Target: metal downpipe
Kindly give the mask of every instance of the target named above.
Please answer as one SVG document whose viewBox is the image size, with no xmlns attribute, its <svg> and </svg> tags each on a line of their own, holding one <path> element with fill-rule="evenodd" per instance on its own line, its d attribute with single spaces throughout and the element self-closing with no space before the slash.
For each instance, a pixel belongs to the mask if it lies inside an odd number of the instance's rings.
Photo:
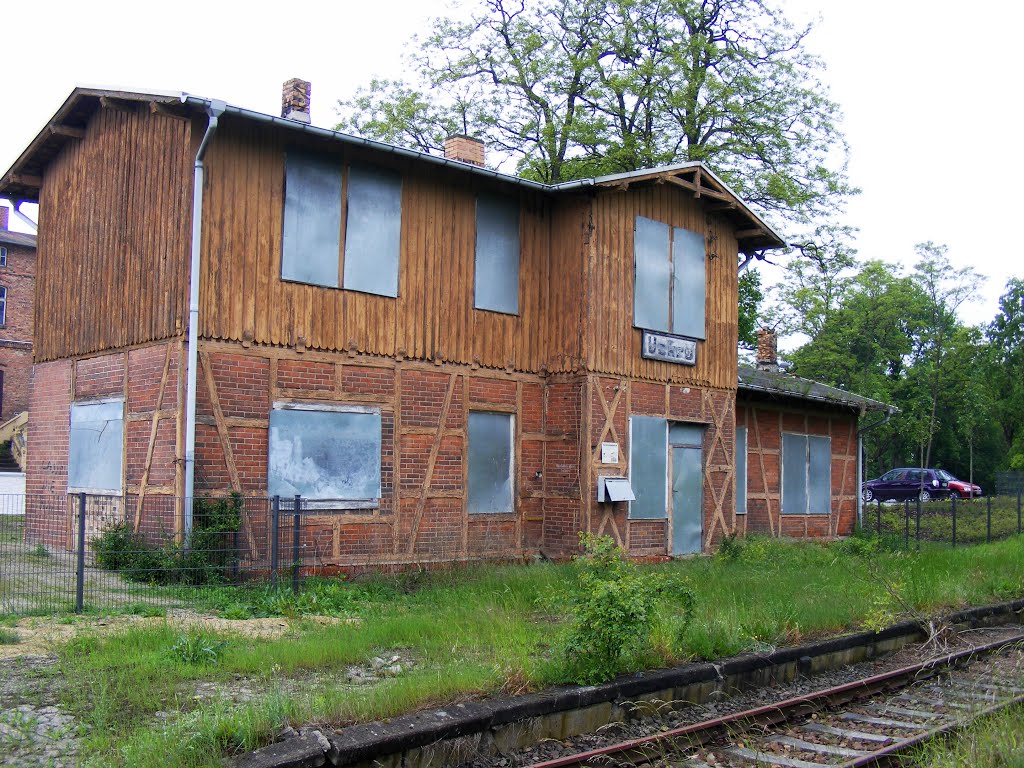
<svg viewBox="0 0 1024 768">
<path fill-rule="evenodd" d="M 209 122 L 195 158 L 193 199 L 188 332 L 188 344 L 186 394 L 186 419 L 184 467 L 185 471 L 183 532 L 186 546 L 189 540 L 193 525 L 193 505 L 195 474 L 195 442 L 196 428 L 199 298 L 204 172 L 204 158 L 210 142 L 217 128 L 219 117 L 227 109 L 224 101 L 213 101 L 208 105 Z"/>
</svg>

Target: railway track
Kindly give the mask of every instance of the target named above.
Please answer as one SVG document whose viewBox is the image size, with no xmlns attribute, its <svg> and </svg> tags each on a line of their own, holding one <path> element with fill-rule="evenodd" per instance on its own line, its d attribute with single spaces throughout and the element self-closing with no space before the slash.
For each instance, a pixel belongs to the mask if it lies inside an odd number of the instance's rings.
<svg viewBox="0 0 1024 768">
<path fill-rule="evenodd" d="M 913 747 L 944 734 L 952 733 L 984 715 L 1024 701 L 1024 634 L 965 651 L 933 659 L 817 692 L 638 739 L 534 764 L 531 768 L 569 768 L 575 766 L 654 766 L 696 768 L 743 768 L 775 766 L 782 768 L 820 768 L 825 765 L 851 768 L 892 763 Z"/>
</svg>

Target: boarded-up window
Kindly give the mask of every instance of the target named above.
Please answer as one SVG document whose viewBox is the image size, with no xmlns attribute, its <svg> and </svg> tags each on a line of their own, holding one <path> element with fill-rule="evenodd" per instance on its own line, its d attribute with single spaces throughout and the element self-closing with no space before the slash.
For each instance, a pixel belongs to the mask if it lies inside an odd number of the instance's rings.
<svg viewBox="0 0 1024 768">
<path fill-rule="evenodd" d="M 735 435 L 735 488 L 736 514 L 746 514 L 747 510 L 747 427 L 737 425 Z"/>
<path fill-rule="evenodd" d="M 663 418 L 633 415 L 630 419 L 630 449 L 629 470 L 630 484 L 637 499 L 630 503 L 630 518 L 652 518 L 663 519 L 667 517 L 667 490 L 668 422 Z"/>
<path fill-rule="evenodd" d="M 482 194 L 478 196 L 476 210 L 475 305 L 477 309 L 490 310 L 508 314 L 518 314 L 520 243 L 519 202 L 511 198 Z"/>
<path fill-rule="evenodd" d="M 635 265 L 634 304 L 634 326 L 700 339 L 705 338 L 705 298 L 706 280 L 704 235 L 642 217 L 637 217 L 635 223 L 634 251 Z"/>
<path fill-rule="evenodd" d="M 287 152 L 281 274 L 282 279 L 322 286 L 345 289 L 393 297 L 398 295 L 401 223 L 401 204 L 402 182 L 400 175 L 383 169 L 358 165 L 350 166 L 347 173 L 347 206 L 343 274 L 341 270 L 341 234 L 343 167 L 340 161 L 329 156 L 294 149 Z"/>
<path fill-rule="evenodd" d="M 334 500 L 375 505 L 381 496 L 381 415 L 376 409 L 278 404 L 270 413 L 269 460 L 268 485 L 270 495 L 288 497 L 299 495 L 311 499 Z"/>
<path fill-rule="evenodd" d="M 289 150 L 286 156 L 286 173 L 281 275 L 283 279 L 338 288 L 342 189 L 342 164 L 333 158 L 296 150 Z"/>
<path fill-rule="evenodd" d="M 468 509 L 470 513 L 504 513 L 513 512 L 513 418 L 511 414 L 487 412 L 471 412 L 469 416 L 468 443 L 468 466 L 469 470 Z"/>
<path fill-rule="evenodd" d="M 70 433 L 68 475 L 69 489 L 120 494 L 122 489 L 123 463 L 123 399 L 72 404 L 70 415 Z"/>
<path fill-rule="evenodd" d="M 398 296 L 402 182 L 400 175 L 368 167 L 351 165 L 348 176 L 348 207 L 345 240 L 344 273 L 344 285 L 346 289 L 392 297 Z"/>
<path fill-rule="evenodd" d="M 831 512 L 831 454 L 830 437 L 783 433 L 782 512 L 786 514 L 827 514 Z"/>
</svg>

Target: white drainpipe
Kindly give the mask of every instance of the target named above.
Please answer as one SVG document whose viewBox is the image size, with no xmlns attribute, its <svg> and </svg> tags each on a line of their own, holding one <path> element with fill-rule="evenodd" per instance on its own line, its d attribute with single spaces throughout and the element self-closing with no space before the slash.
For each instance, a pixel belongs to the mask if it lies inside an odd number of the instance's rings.
<svg viewBox="0 0 1024 768">
<path fill-rule="evenodd" d="M 190 537 L 193 521 L 193 504 L 195 473 L 195 438 L 196 430 L 199 300 L 204 170 L 204 158 L 209 144 L 217 128 L 219 116 L 226 110 L 226 104 L 222 101 L 211 101 L 208 107 L 209 122 L 195 158 L 194 175 L 189 305 L 185 443 L 184 534 L 186 544 Z"/>
</svg>

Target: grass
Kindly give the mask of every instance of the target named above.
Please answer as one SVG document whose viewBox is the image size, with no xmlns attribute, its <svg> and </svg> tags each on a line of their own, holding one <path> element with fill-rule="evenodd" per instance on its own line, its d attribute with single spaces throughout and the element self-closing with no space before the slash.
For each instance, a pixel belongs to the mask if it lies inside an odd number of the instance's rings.
<svg viewBox="0 0 1024 768">
<path fill-rule="evenodd" d="M 1024 706 L 1016 706 L 986 718 L 960 733 L 954 739 L 928 744 L 902 763 L 907 768 L 958 768 L 965 765 L 974 768 L 1021 768 L 1024 764 Z"/>
<path fill-rule="evenodd" d="M 1016 534 L 1018 529 L 1017 497 L 993 497 L 968 501 L 957 501 L 956 506 L 956 531 L 958 544 L 984 543 L 991 536 L 992 540 L 1003 539 Z M 952 543 L 953 525 L 952 502 L 946 500 L 930 502 L 922 505 L 921 516 L 921 537 L 923 541 Z M 882 504 L 882 535 L 894 541 L 902 542 L 906 532 L 907 514 L 909 509 L 909 535 L 913 546 L 916 533 L 916 519 L 917 505 L 916 501 L 906 506 L 902 504 Z M 865 528 L 873 533 L 877 533 L 878 505 L 865 505 L 864 520 Z M 990 534 L 988 526 L 988 510 L 990 502 L 992 513 Z"/>
<path fill-rule="evenodd" d="M 214 767 L 223 755 L 264 745 L 283 724 L 316 722 L 331 726 L 384 717 L 477 694 L 537 688 L 566 680 L 567 668 L 561 650 L 570 609 L 571 565 L 540 564 L 531 566 L 485 567 L 429 574 L 416 581 L 395 577 L 355 582 L 309 580 L 300 595 L 263 588 L 200 590 L 198 605 L 231 617 L 282 615 L 295 617 L 286 636 L 272 640 L 208 633 L 192 638 L 167 622 L 106 635 L 82 634 L 60 652 L 63 703 L 88 729 L 83 754 L 103 765 Z M 692 617 L 686 622 L 683 607 L 662 601 L 650 640 L 622 659 L 621 672 L 781 645 L 858 627 L 883 607 L 893 617 L 903 603 L 928 612 L 1024 596 L 1024 537 L 998 543 L 958 549 L 928 546 L 920 553 L 885 552 L 874 540 L 856 538 L 826 546 L 753 539 L 728 547 L 729 555 L 652 565 L 686 582 L 697 598 Z M 346 668 L 386 654 L 401 655 L 408 669 L 375 685 L 345 685 Z M 197 699 L 195 687 L 201 682 L 223 686 L 224 698 Z M 259 694 L 236 704 L 227 695 L 242 679 Z M 301 618 L 310 613 L 334 614 L 346 620 L 328 625 Z"/>
</svg>

